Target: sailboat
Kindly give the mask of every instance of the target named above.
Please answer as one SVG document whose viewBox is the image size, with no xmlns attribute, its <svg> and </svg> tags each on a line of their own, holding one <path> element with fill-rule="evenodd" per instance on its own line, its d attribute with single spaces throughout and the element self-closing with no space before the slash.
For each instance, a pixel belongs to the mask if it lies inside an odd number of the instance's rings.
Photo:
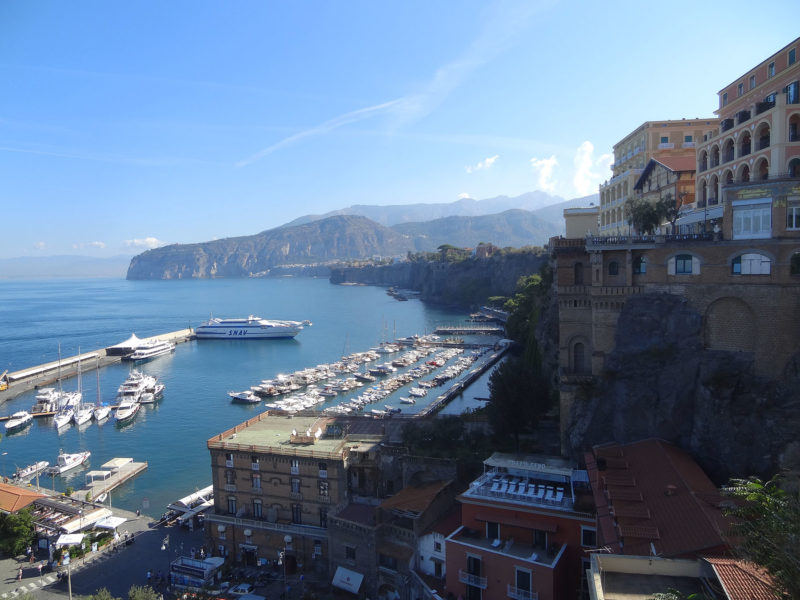
<svg viewBox="0 0 800 600">
<path fill-rule="evenodd" d="M 101 403 L 100 381 L 99 376 L 99 359 L 96 359 L 97 391 L 97 398 L 93 413 L 94 419 L 99 422 L 109 417 L 112 408 L 106 403 Z"/>
<path fill-rule="evenodd" d="M 78 350 L 78 392 L 80 396 L 77 406 L 72 416 L 73 420 L 76 425 L 81 425 L 88 422 L 92 419 L 92 413 L 93 415 L 92 407 L 83 403 L 81 368 L 80 355 L 80 347 Z"/>
<path fill-rule="evenodd" d="M 59 358 L 58 365 L 58 380 L 59 388 L 56 394 L 58 411 L 54 417 L 53 422 L 57 430 L 69 424 L 72 420 L 74 409 L 73 397 L 71 393 L 65 393 L 62 388 L 61 369 L 61 348 L 59 342 L 58 349 L 58 354 Z"/>
</svg>

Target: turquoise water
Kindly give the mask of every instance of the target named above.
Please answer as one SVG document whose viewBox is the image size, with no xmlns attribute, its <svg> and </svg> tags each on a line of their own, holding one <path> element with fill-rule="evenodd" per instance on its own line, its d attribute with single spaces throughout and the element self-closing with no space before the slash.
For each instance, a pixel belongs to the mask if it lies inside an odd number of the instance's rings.
<svg viewBox="0 0 800 600">
<path fill-rule="evenodd" d="M 48 420 L 37 419 L 25 432 L 4 436 L 0 444 L 0 470 L 5 474 L 37 460 L 53 461 L 61 448 L 68 452 L 90 450 L 93 470 L 115 456 L 149 462 L 148 470 L 112 493 L 112 505 L 160 514 L 167 503 L 210 483 L 210 463 L 206 440 L 265 409 L 261 406 L 231 404 L 227 391 L 245 389 L 277 374 L 337 360 L 344 354 L 365 350 L 384 340 L 431 331 L 438 325 L 463 321 L 465 314 L 410 301 L 401 303 L 389 297 L 381 287 L 331 285 L 326 279 L 285 278 L 273 279 L 164 281 L 78 280 L 0 282 L 0 370 L 15 371 L 57 359 L 59 342 L 64 357 L 118 343 L 134 333 L 143 337 L 195 326 L 210 316 L 239 317 L 252 314 L 267 318 L 310 320 L 313 324 L 292 340 L 235 341 L 206 340 L 180 344 L 174 353 L 140 365 L 143 371 L 157 375 L 167 385 L 163 400 L 155 405 L 143 406 L 132 425 L 117 428 L 111 419 L 101 426 L 93 422 L 78 429 L 72 424 L 59 434 Z M 127 375 L 129 365 L 121 364 L 100 369 L 100 387 L 103 400 L 112 402 L 117 388 Z M 63 478 L 40 477 L 40 485 L 62 491 L 65 486 L 82 487 L 86 469 L 76 469 Z M 1 406 L 0 415 L 31 408 L 34 392 L 27 393 Z M 84 398 L 94 403 L 97 388 L 95 371 L 83 375 Z M 476 404 L 471 397 L 488 395 L 483 389 L 456 401 L 447 412 L 459 412 Z M 77 389 L 76 378 L 63 381 L 64 389 Z"/>
</svg>

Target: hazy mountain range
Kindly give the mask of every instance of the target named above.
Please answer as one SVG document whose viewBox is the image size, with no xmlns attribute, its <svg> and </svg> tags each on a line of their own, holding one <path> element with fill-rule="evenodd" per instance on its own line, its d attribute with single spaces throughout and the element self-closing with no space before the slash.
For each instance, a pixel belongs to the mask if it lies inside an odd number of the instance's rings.
<svg viewBox="0 0 800 600">
<path fill-rule="evenodd" d="M 432 250 L 443 244 L 471 247 L 483 242 L 503 246 L 543 245 L 549 237 L 564 233 L 563 210 L 570 207 L 585 206 L 597 201 L 597 195 L 564 201 L 559 197 L 540 192 L 531 192 L 515 197 L 500 196 L 482 200 L 467 198 L 452 203 L 397 205 L 356 205 L 319 215 L 306 215 L 276 228 L 253 235 L 189 244 L 176 244 L 148 251 L 133 258 L 122 256 L 107 258 L 75 256 L 28 257 L 0 259 L 0 278 L 117 277 L 125 275 L 135 278 L 247 276 L 281 264 L 302 264 L 383 255 L 399 255 L 409 251 Z M 341 216 L 359 216 L 359 219 L 333 219 Z"/>
</svg>

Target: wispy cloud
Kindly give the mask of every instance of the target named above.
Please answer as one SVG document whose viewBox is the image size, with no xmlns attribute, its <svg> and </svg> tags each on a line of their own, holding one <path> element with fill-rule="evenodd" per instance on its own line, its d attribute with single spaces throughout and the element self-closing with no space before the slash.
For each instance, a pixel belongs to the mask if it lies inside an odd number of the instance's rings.
<svg viewBox="0 0 800 600">
<path fill-rule="evenodd" d="M 39 250 L 44 250 L 46 247 L 46 243 L 43 241 L 38 241 L 33 244 L 34 249 Z"/>
<path fill-rule="evenodd" d="M 140 248 L 153 249 L 165 245 L 165 242 L 159 240 L 155 237 L 147 237 L 145 238 L 140 238 L 125 240 L 124 245 L 128 248 Z"/>
<path fill-rule="evenodd" d="M 465 193 L 460 193 L 458 196 L 459 199 L 469 199 L 473 197 L 468 193 L 464 192 Z"/>
<path fill-rule="evenodd" d="M 499 155 L 495 155 L 491 157 L 487 157 L 485 160 L 479 162 L 473 166 L 466 166 L 465 169 L 468 174 L 470 174 L 478 170 L 488 169 L 492 167 L 499 157 Z"/>
<path fill-rule="evenodd" d="M 418 89 L 396 99 L 345 113 L 285 138 L 236 163 L 237 168 L 249 166 L 275 151 L 308 138 L 328 133 L 345 125 L 381 116 L 389 118 L 389 124 L 384 133 L 391 133 L 428 115 L 444 102 L 449 95 L 466 81 L 474 72 L 494 59 L 513 44 L 535 13 L 545 6 L 547 2 L 523 2 L 516 6 L 499 2 L 490 13 L 482 16 L 484 23 L 483 29 L 461 56 L 437 69 L 432 78 Z"/>
<path fill-rule="evenodd" d="M 100 241 L 93 241 L 91 242 L 80 242 L 72 244 L 73 249 L 94 248 L 103 249 L 107 246 L 104 242 Z"/>
<path fill-rule="evenodd" d="M 596 192 L 600 183 L 607 178 L 608 169 L 613 159 L 612 154 L 603 154 L 594 159 L 594 145 L 589 141 L 584 141 L 578 148 L 575 155 L 574 162 L 573 184 L 578 194 L 582 196 L 592 194 Z"/>
<path fill-rule="evenodd" d="M 534 158 L 530 159 L 531 166 L 537 176 L 537 183 L 538 189 L 548 192 L 555 192 L 556 183 L 553 178 L 554 170 L 558 163 L 554 154 L 548 158 L 544 159 Z"/>
</svg>

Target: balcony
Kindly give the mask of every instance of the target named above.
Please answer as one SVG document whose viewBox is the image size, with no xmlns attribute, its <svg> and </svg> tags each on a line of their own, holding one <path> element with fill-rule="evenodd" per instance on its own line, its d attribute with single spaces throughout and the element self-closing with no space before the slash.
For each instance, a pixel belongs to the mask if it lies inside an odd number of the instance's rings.
<svg viewBox="0 0 800 600">
<path fill-rule="evenodd" d="M 226 458 L 225 465 L 228 468 L 233 468 L 234 465 L 233 460 L 227 460 Z"/>
<path fill-rule="evenodd" d="M 328 471 L 326 470 L 320 470 L 319 473 L 319 478 L 323 478 L 323 479 L 328 477 Z"/>
<path fill-rule="evenodd" d="M 517 600 L 538 600 L 538 593 L 527 590 L 513 586 L 510 584 L 508 584 L 507 589 L 507 597 Z"/>
<path fill-rule="evenodd" d="M 771 101 L 765 101 L 756 103 L 755 111 L 756 109 L 756 115 L 761 114 L 775 107 L 775 101 L 773 100 Z"/>
<path fill-rule="evenodd" d="M 259 471 L 260 470 L 260 466 L 258 462 L 255 462 L 251 463 L 251 470 L 255 471 Z"/>
<path fill-rule="evenodd" d="M 674 147 L 674 143 L 659 143 L 658 145 L 658 149 L 673 149 Z"/>
<path fill-rule="evenodd" d="M 290 468 L 290 474 L 294 475 L 298 475 L 300 472 L 299 466 L 292 465 Z"/>
<path fill-rule="evenodd" d="M 736 118 L 737 123 L 740 124 L 750 119 L 751 115 L 750 111 L 748 110 L 742 110 L 737 113 Z"/>
<path fill-rule="evenodd" d="M 770 145 L 770 136 L 766 135 L 768 136 L 763 136 L 759 138 L 759 148 L 757 149 L 762 150 L 768 148 Z"/>
<path fill-rule="evenodd" d="M 724 119 L 720 124 L 720 131 L 723 132 L 727 131 L 733 128 L 734 124 L 734 120 L 731 118 L 727 118 L 729 119 Z"/>
<path fill-rule="evenodd" d="M 693 141 L 686 141 L 682 143 L 682 148 L 694 148 L 695 146 L 695 142 Z"/>
<path fill-rule="evenodd" d="M 487 589 L 487 577 L 481 577 L 481 576 L 472 574 L 460 569 L 459 572 L 459 582 L 475 587 L 482 589 Z"/>
</svg>

